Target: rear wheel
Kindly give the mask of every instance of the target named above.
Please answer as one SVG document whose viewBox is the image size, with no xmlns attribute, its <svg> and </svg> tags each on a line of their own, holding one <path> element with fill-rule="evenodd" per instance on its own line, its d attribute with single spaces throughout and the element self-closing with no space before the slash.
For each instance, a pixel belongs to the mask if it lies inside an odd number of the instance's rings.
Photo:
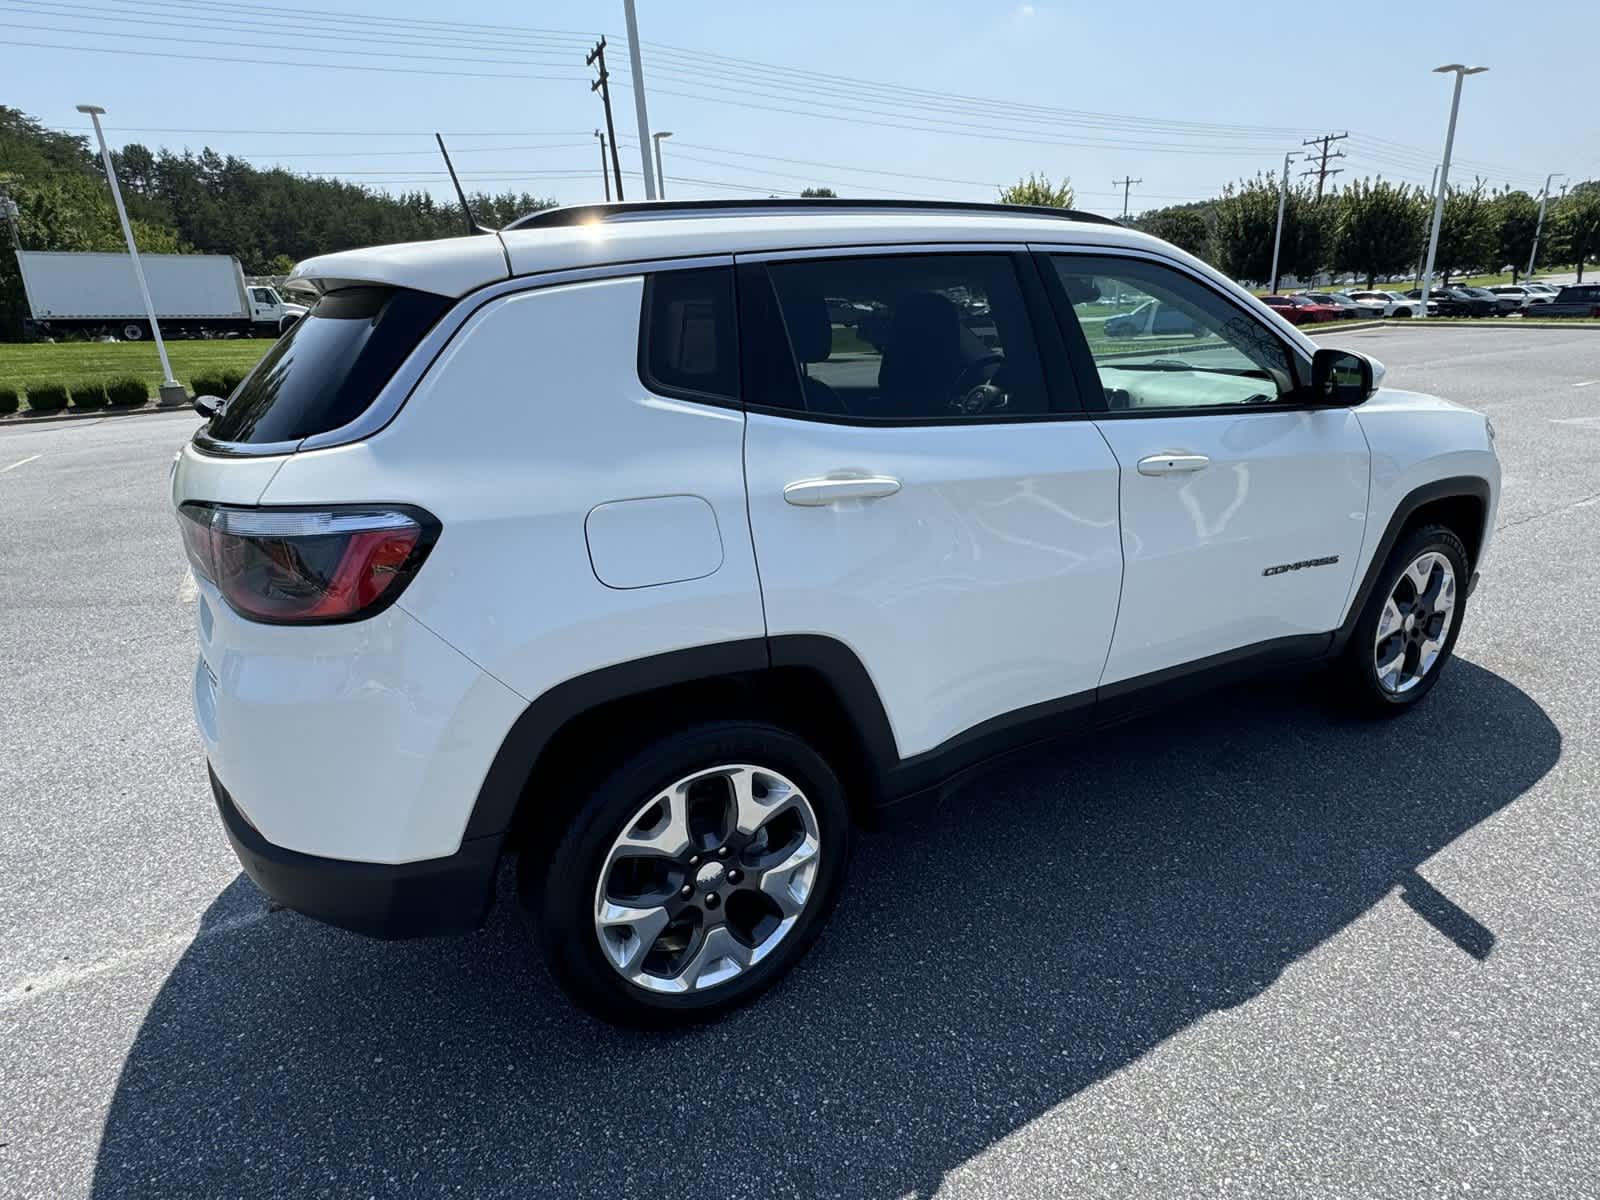
<svg viewBox="0 0 1600 1200">
<path fill-rule="evenodd" d="M 756 722 L 719 721 L 702 724 L 648 744 L 596 785 L 548 861 L 529 856 L 522 863 L 521 890 L 555 977 L 577 1004 L 609 1022 L 665 1028 L 713 1018 L 753 998 L 793 966 L 819 934 L 842 885 L 849 847 L 849 816 L 841 784 L 826 762 L 807 744 L 783 729 Z"/>
<path fill-rule="evenodd" d="M 1408 318 L 1412 316 L 1412 311 L 1408 308 L 1401 307 L 1403 308 L 1396 309 L 1393 315 L 1397 318 Z"/>
<path fill-rule="evenodd" d="M 1360 709 L 1375 715 L 1393 715 L 1415 704 L 1432 689 L 1451 654 L 1464 616 L 1468 567 L 1465 548 L 1453 532 L 1442 526 L 1427 526 L 1402 538 L 1391 554 L 1343 653 L 1339 667 L 1349 696 Z"/>
<path fill-rule="evenodd" d="M 130 341 L 136 341 L 143 340 L 146 335 L 146 327 L 140 322 L 127 322 L 121 328 L 120 333 L 123 340 Z"/>
</svg>

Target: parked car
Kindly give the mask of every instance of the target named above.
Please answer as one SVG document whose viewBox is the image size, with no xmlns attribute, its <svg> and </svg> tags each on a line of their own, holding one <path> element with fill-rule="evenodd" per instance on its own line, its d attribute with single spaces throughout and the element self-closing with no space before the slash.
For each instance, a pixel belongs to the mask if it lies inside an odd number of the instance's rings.
<svg viewBox="0 0 1600 1200">
<path fill-rule="evenodd" d="M 1361 710 L 1393 717 L 1420 703 L 1447 668 L 1494 525 L 1501 472 L 1486 418 L 1440 399 L 1382 388 L 1382 365 L 1347 349 L 1319 348 L 1218 272 L 1145 235 L 1087 215 L 948 203 L 809 202 L 691 201 L 547 209 L 493 234 L 329 254 L 296 266 L 289 286 L 315 303 L 226 402 L 196 400 L 209 420 L 177 456 L 170 489 L 198 591 L 194 707 L 219 816 L 246 873 L 276 901 L 337 926 L 386 937 L 462 933 L 482 923 L 505 858 L 555 979 L 587 1010 L 614 1021 L 657 1027 L 708 1018 L 749 999 L 787 972 L 819 935 L 841 889 L 857 822 L 1012 747 L 1107 721 L 1251 667 L 1330 661 L 1333 683 Z M 1203 347 L 1097 348 L 1081 328 L 1111 285 L 1186 309 L 1205 330 Z M 830 312 L 885 311 L 883 345 L 833 362 Z M 993 314 L 993 346 L 963 331 L 961 292 Z M 990 903 L 984 870 L 972 871 L 963 904 Z M 1044 808 L 1022 837 L 1059 836 Z"/>
<path fill-rule="evenodd" d="M 1341 313 L 1339 309 L 1330 305 L 1321 304 L 1300 295 L 1274 295 L 1261 296 L 1261 301 L 1294 325 L 1325 322 L 1340 319 Z"/>
<path fill-rule="evenodd" d="M 1540 282 L 1528 282 L 1523 285 L 1530 293 L 1544 296 L 1553 300 L 1560 290 L 1556 285 Z"/>
<path fill-rule="evenodd" d="M 1375 315 L 1371 308 L 1362 304 L 1346 293 L 1340 292 L 1313 292 L 1309 291 L 1300 294 L 1315 303 L 1334 308 L 1339 312 L 1339 319 L 1365 319 Z"/>
<path fill-rule="evenodd" d="M 1202 332 L 1195 319 L 1180 309 L 1150 298 L 1128 313 L 1108 318 L 1104 326 L 1105 336 L 1115 338 L 1129 338 L 1146 335 L 1193 336 Z"/>
<path fill-rule="evenodd" d="M 1564 286 L 1550 303 L 1540 308 L 1538 315 L 1540 319 L 1570 317 L 1600 317 L 1600 284 L 1591 283 Z"/>
<path fill-rule="evenodd" d="M 1535 290 L 1528 286 L 1514 285 L 1494 285 L 1486 289 L 1501 299 L 1503 303 L 1508 298 L 1515 301 L 1515 309 L 1525 311 L 1530 307 L 1549 303 L 1553 295 Z"/>
<path fill-rule="evenodd" d="M 1417 309 L 1418 302 L 1411 300 L 1399 293 L 1381 290 L 1357 291 L 1348 294 L 1358 303 L 1375 308 L 1382 317 L 1410 318 Z"/>
<path fill-rule="evenodd" d="M 1494 305 L 1493 316 L 1505 316 L 1522 308 L 1522 301 L 1520 297 L 1503 294 L 1495 290 L 1483 287 L 1465 287 L 1460 290 L 1472 297 L 1485 300 Z"/>
<path fill-rule="evenodd" d="M 1429 292 L 1430 316 L 1455 317 L 1485 317 L 1495 315 L 1499 306 L 1492 300 L 1473 296 L 1462 289 L 1454 287 L 1434 287 Z M 1420 301 L 1422 293 L 1418 288 L 1406 293 L 1407 297 L 1415 301 Z"/>
</svg>

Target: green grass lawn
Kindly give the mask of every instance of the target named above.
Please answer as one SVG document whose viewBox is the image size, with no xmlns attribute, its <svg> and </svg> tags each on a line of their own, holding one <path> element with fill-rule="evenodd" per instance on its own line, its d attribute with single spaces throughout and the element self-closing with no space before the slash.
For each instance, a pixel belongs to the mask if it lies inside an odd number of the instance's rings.
<svg viewBox="0 0 1600 1200">
<path fill-rule="evenodd" d="M 161 366 L 153 341 L 133 343 L 97 343 L 93 342 L 0 344 L 0 383 L 17 386 L 25 392 L 30 383 L 91 381 L 133 376 L 143 379 L 153 397 L 161 381 Z M 220 339 L 168 342 L 167 347 L 176 379 L 187 387 L 193 375 L 232 370 L 242 373 L 250 370 L 273 343 L 273 339 Z"/>
</svg>

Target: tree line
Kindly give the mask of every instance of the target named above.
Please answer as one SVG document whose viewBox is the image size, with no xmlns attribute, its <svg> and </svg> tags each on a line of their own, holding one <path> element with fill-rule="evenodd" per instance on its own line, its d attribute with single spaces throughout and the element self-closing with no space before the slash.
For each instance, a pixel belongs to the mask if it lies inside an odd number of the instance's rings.
<svg viewBox="0 0 1600 1200">
<path fill-rule="evenodd" d="M 285 275 L 302 258 L 356 247 L 462 234 L 466 224 L 458 204 L 441 204 L 423 191 L 389 194 L 340 180 L 305 177 L 280 168 L 260 169 L 241 159 L 206 149 L 197 154 L 130 144 L 112 156 L 140 250 L 152 253 L 198 252 L 233 255 L 249 275 Z M 126 248 L 99 157 L 84 137 L 50 130 L 17 109 L 0 106 L 0 192 L 17 205 L 16 237 L 29 250 L 120 251 Z M 27 308 L 10 237 L 0 233 L 0 340 L 20 337 Z M 495 228 L 555 202 L 525 193 L 471 196 L 474 217 Z"/>
<path fill-rule="evenodd" d="M 1317 201 L 1310 187 L 1291 187 L 1286 194 L 1279 273 L 1305 280 L 1327 272 L 1358 277 L 1370 288 L 1379 280 L 1415 275 L 1420 269 L 1431 226 L 1435 198 L 1425 189 L 1378 178 L 1357 180 Z M 1130 223 L 1205 259 L 1236 280 L 1269 284 L 1279 196 L 1279 181 L 1265 173 L 1226 187 L 1218 199 L 1146 212 Z M 1434 269 L 1446 284 L 1452 276 L 1500 272 L 1509 266 L 1515 279 L 1528 269 L 1540 204 L 1524 190 L 1491 189 L 1479 180 L 1450 188 L 1445 199 Z M 1581 280 L 1584 261 L 1600 254 L 1600 180 L 1578 184 L 1564 197 L 1548 201 L 1534 269 L 1576 263 Z"/>
</svg>

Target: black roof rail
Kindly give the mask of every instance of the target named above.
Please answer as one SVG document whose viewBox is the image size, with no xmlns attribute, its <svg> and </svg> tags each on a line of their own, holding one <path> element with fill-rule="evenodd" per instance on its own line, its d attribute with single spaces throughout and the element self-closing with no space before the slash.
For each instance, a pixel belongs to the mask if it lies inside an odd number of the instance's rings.
<svg viewBox="0 0 1600 1200">
<path fill-rule="evenodd" d="M 1107 225 L 1121 224 L 1112 218 L 1083 211 L 1045 206 L 939 200 L 904 200 L 881 198 L 770 198 L 643 201 L 606 203 L 556 207 L 526 215 L 505 226 L 506 230 L 552 228 L 629 218 L 715 216 L 748 213 L 753 215 L 820 211 L 835 212 L 958 212 L 1044 217 Z"/>
</svg>

